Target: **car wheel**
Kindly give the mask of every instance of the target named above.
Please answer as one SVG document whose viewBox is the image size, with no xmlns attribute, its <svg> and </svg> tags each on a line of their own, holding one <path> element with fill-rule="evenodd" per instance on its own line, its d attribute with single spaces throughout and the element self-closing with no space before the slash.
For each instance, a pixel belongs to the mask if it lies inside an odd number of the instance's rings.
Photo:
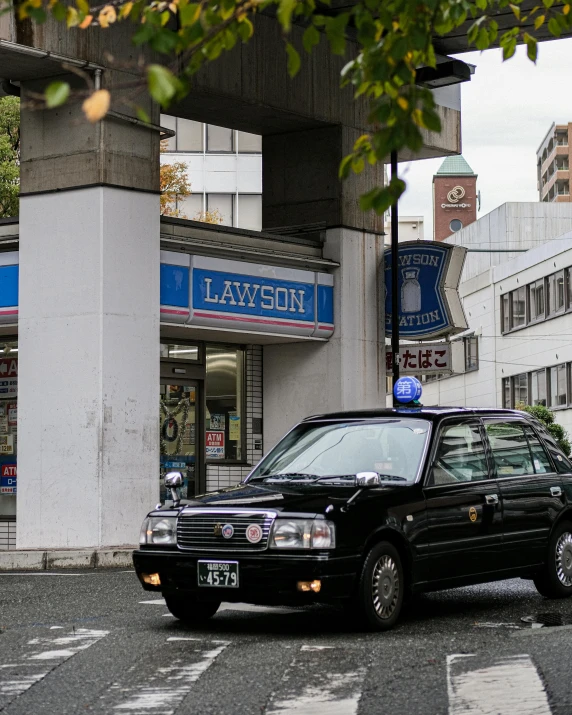
<svg viewBox="0 0 572 715">
<path fill-rule="evenodd" d="M 190 597 L 186 598 L 178 596 L 165 596 L 166 605 L 173 616 L 182 622 L 189 625 L 199 625 L 214 616 L 220 605 L 220 601 L 197 601 Z"/>
<path fill-rule="evenodd" d="M 534 577 L 534 583 L 539 593 L 547 598 L 562 598 L 572 596 L 572 523 L 565 522 L 556 527 L 550 539 L 547 561 L 543 570 Z"/>
<path fill-rule="evenodd" d="M 380 542 L 371 549 L 365 559 L 353 604 L 355 614 L 361 623 L 371 630 L 387 630 L 393 627 L 399 616 L 403 604 L 405 589 L 402 561 L 397 549 L 390 542 Z"/>
</svg>

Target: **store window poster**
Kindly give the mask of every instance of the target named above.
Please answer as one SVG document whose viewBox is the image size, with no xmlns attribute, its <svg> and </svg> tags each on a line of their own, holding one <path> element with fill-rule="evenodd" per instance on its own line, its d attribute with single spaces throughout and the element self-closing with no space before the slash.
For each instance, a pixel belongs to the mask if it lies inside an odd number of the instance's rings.
<svg viewBox="0 0 572 715">
<path fill-rule="evenodd" d="M 210 424 L 210 430 L 220 430 L 224 431 L 225 427 L 225 414 L 217 414 L 211 413 Z"/>
<path fill-rule="evenodd" d="M 218 431 L 208 430 L 206 433 L 206 455 L 207 459 L 224 459 L 225 455 L 224 442 L 225 435 L 223 431 Z"/>
</svg>

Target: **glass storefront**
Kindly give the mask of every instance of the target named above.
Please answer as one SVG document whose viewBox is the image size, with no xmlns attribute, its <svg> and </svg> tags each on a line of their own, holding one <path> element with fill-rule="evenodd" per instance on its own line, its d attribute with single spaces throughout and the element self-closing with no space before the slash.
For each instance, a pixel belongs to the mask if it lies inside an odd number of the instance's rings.
<svg viewBox="0 0 572 715">
<path fill-rule="evenodd" d="M 190 498 L 204 489 L 206 464 L 242 463 L 244 456 L 244 406 L 245 358 L 243 349 L 237 346 L 176 344 L 166 343 L 161 344 L 162 374 L 160 389 L 160 474 L 162 479 L 168 471 L 182 471 L 184 478 L 182 498 Z M 170 498 L 161 481 L 161 502 Z"/>
<path fill-rule="evenodd" d="M 17 341 L 0 341 L 0 549 L 15 548 L 15 530 L 16 508 L 17 478 L 17 394 L 18 372 L 18 354 Z"/>
</svg>

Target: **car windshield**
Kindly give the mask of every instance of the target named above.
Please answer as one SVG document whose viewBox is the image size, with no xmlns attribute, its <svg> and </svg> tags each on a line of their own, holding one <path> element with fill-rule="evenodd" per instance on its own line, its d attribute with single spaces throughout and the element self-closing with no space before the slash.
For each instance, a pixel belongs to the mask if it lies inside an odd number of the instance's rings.
<svg viewBox="0 0 572 715">
<path fill-rule="evenodd" d="M 319 421 L 300 424 L 285 437 L 267 456 L 250 475 L 246 481 L 261 480 L 272 477 L 295 480 L 301 483 L 315 481 L 311 478 L 353 475 L 359 472 L 376 472 L 389 481 L 406 481 L 410 483 L 415 481 L 429 433 L 429 422 L 421 419 L 397 419 L 351 422 L 335 422 Z"/>
</svg>

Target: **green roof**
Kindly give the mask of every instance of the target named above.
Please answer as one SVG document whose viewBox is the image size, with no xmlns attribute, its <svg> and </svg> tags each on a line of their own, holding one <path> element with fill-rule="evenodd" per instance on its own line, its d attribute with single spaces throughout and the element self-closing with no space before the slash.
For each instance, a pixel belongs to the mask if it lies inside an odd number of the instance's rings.
<svg viewBox="0 0 572 715">
<path fill-rule="evenodd" d="M 436 174 L 437 175 L 446 175 L 455 176 L 468 175 L 475 176 L 475 174 L 461 154 L 456 156 L 449 156 L 444 160 Z"/>
</svg>

